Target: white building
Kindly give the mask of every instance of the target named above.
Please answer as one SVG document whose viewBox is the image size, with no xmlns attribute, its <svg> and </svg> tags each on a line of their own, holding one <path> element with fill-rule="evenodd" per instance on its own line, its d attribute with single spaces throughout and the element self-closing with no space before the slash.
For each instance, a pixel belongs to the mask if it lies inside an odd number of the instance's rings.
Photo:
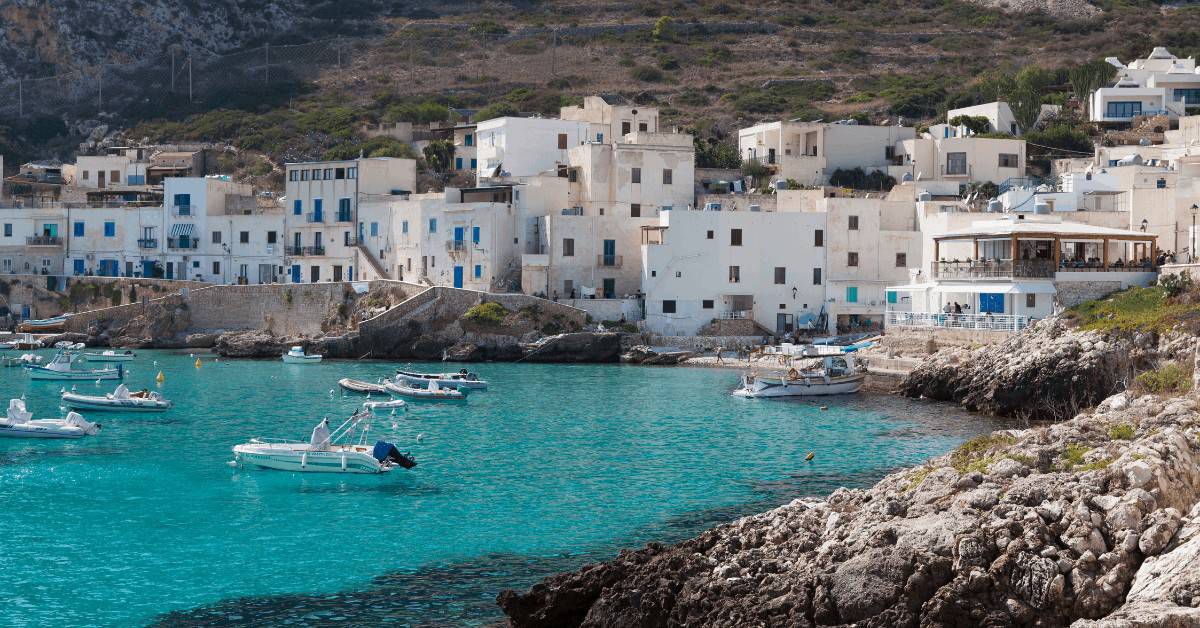
<svg viewBox="0 0 1200 628">
<path fill-rule="evenodd" d="M 939 137 L 927 133 L 924 137 L 904 140 L 899 143 L 896 150 L 898 165 L 889 168 L 889 173 L 898 180 L 910 178 L 928 185 L 932 182 L 939 182 L 944 189 L 962 188 L 973 182 L 989 182 L 999 185 L 1010 179 L 1024 177 L 1026 170 L 1026 145 L 1024 140 L 995 138 L 965 137 Z"/>
<path fill-rule="evenodd" d="M 569 150 L 592 138 L 588 123 L 580 121 L 542 118 L 501 117 L 478 123 L 476 131 L 477 185 L 487 185 L 487 179 L 497 177 L 525 177 L 555 172 L 558 167 L 567 163 Z"/>
<path fill-rule="evenodd" d="M 970 130 L 964 125 L 952 125 L 951 121 L 960 116 L 979 117 L 987 118 L 989 125 L 989 132 L 1006 133 L 1015 136 L 1021 136 L 1026 130 L 1020 128 L 1014 116 L 1008 103 L 1003 101 L 998 101 L 950 110 L 947 113 L 946 121 L 949 128 L 944 131 L 946 137 L 960 137 L 970 135 Z M 1056 105 L 1042 104 L 1039 121 L 1058 112 L 1061 108 Z"/>
<path fill-rule="evenodd" d="M 889 167 L 896 164 L 895 151 L 898 143 L 915 137 L 915 130 L 911 127 L 787 121 L 777 121 L 740 129 L 738 133 L 739 153 L 744 161 L 753 161 L 768 166 L 772 173 L 772 180 L 792 180 L 805 185 L 825 185 L 834 171 L 861 168 L 868 174 L 876 170 L 886 173 Z"/>
<path fill-rule="evenodd" d="M 1105 60 L 1118 69 L 1112 86 L 1100 88 L 1092 93 L 1089 100 L 1090 117 L 1093 122 L 1108 123 L 1128 123 L 1133 117 L 1141 115 L 1166 115 L 1173 120 L 1186 115 L 1190 107 L 1200 107 L 1200 74 L 1197 70 L 1194 58 L 1180 59 L 1163 47 L 1155 47 L 1148 57 L 1124 64 L 1113 56 Z"/>
<path fill-rule="evenodd" d="M 0 274 L 46 274 L 59 275 L 63 273 L 65 254 L 63 234 L 65 230 L 65 209 L 58 207 L 28 209 L 5 207 L 0 209 Z"/>
<path fill-rule="evenodd" d="M 409 159 L 387 158 L 359 158 L 342 161 L 291 163 L 286 165 L 286 184 L 285 207 L 286 218 L 285 263 L 290 281 L 297 283 L 356 280 L 362 274 L 355 271 L 366 266 L 379 267 L 380 263 L 366 247 L 358 244 L 366 234 L 367 225 L 358 216 L 359 197 L 405 196 L 416 189 L 416 161 Z"/>
</svg>

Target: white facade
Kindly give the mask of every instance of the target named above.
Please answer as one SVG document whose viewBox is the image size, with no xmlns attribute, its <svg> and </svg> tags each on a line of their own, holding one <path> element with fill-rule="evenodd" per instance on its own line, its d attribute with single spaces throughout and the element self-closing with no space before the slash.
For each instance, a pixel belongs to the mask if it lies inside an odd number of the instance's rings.
<svg viewBox="0 0 1200 628">
<path fill-rule="evenodd" d="M 554 172 L 559 166 L 568 163 L 568 154 L 571 149 L 592 138 L 587 122 L 545 118 L 501 117 L 478 123 L 476 130 L 477 185 L 485 185 L 485 180 L 496 175 L 508 177 L 525 177 Z"/>
<path fill-rule="evenodd" d="M 69 182 L 79 188 L 92 189 L 116 188 L 146 185 L 147 169 L 150 164 L 141 154 L 146 149 L 132 148 L 110 154 L 93 156 L 81 155 L 77 157 L 74 172 L 74 180 Z"/>
<path fill-rule="evenodd" d="M 945 137 L 963 137 L 971 134 L 965 125 L 952 126 L 949 122 L 959 116 L 984 117 L 988 119 L 990 126 L 989 132 L 1007 133 L 1014 136 L 1021 136 L 1025 130 L 1021 129 L 1012 113 L 1010 106 L 1005 101 L 997 101 L 973 106 L 949 110 L 946 119 L 949 130 Z M 1055 105 L 1042 104 L 1039 121 L 1051 115 L 1058 113 L 1060 107 Z"/>
<path fill-rule="evenodd" d="M 62 274 L 65 254 L 63 234 L 65 230 L 65 210 L 61 208 L 46 209 L 0 208 L 0 274 Z"/>
<path fill-rule="evenodd" d="M 805 185 L 825 185 L 835 170 L 861 168 L 868 174 L 876 170 L 887 172 L 888 168 L 896 163 L 894 154 L 897 143 L 915 137 L 915 130 L 911 127 L 778 121 L 741 129 L 738 133 L 739 153 L 744 161 L 756 161 L 772 168 L 773 180 L 794 180 Z"/>
<path fill-rule="evenodd" d="M 1098 89 L 1089 96 L 1089 108 L 1091 121 L 1105 123 L 1127 123 L 1136 115 L 1166 115 L 1173 120 L 1185 116 L 1189 107 L 1200 107 L 1200 76 L 1193 58 L 1180 59 L 1162 47 L 1155 47 L 1148 57 L 1124 64 L 1114 57 L 1105 60 L 1118 69 L 1114 85 Z"/>
<path fill-rule="evenodd" d="M 973 182 L 988 182 L 1000 184 L 1010 179 L 1024 177 L 1026 170 L 1026 146 L 1024 140 L 969 137 L 925 137 L 901 141 L 897 149 L 897 158 L 902 164 L 889 169 L 889 173 L 899 181 L 907 174 L 917 181 L 955 183 L 962 185 Z"/>
</svg>

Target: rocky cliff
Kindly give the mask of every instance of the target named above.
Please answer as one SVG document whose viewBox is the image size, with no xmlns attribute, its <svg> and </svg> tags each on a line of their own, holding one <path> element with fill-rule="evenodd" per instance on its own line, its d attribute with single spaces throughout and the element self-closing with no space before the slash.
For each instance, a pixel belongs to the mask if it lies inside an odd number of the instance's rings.
<svg viewBox="0 0 1200 628">
<path fill-rule="evenodd" d="M 498 601 L 514 626 L 826 625 L 889 626 L 1064 626 L 1081 619 L 1080 626 L 1200 626 L 1200 578 L 1190 566 L 1200 552 L 1200 417 L 1193 399 L 1130 398 L 1123 393 L 1104 402 L 1096 411 L 1054 426 L 982 436 L 925 466 L 893 474 L 869 490 L 840 489 L 822 501 L 800 501 L 720 527 L 676 546 L 653 545 L 624 553 L 614 560 L 548 579 L 525 593 L 504 591 Z"/>
</svg>

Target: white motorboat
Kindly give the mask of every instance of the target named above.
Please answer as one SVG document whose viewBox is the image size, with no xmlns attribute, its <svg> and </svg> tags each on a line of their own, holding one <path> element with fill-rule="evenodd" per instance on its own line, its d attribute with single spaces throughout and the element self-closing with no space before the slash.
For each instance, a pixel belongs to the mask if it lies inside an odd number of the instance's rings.
<svg viewBox="0 0 1200 628">
<path fill-rule="evenodd" d="M 422 388 L 426 387 L 430 381 L 434 381 L 441 387 L 477 389 L 486 389 L 489 383 L 480 379 L 476 374 L 463 369 L 456 373 L 423 373 L 397 370 L 397 379 L 402 380 L 411 387 Z"/>
<path fill-rule="evenodd" d="M 389 400 L 377 401 L 367 401 L 363 403 L 363 407 L 369 411 L 406 409 L 407 404 L 404 400 L 398 399 L 387 399 Z"/>
<path fill-rule="evenodd" d="M 28 365 L 41 365 L 44 361 L 44 357 L 40 355 L 27 353 L 18 357 L 0 356 L 0 365 L 7 367 L 22 367 Z"/>
<path fill-rule="evenodd" d="M 41 348 L 41 343 L 30 333 L 24 333 L 19 336 L 6 341 L 0 344 L 0 349 L 13 350 L 32 350 Z"/>
<path fill-rule="evenodd" d="M 70 391 L 62 391 L 61 398 L 64 405 L 71 408 L 98 411 L 156 412 L 170 409 L 173 405 L 171 401 L 164 399 L 160 393 L 147 390 L 131 393 L 124 383 L 118 385 L 114 392 L 99 396 L 78 394 L 74 389 Z"/>
<path fill-rule="evenodd" d="M 321 362 L 323 356 L 319 355 L 310 355 L 306 354 L 301 346 L 292 346 L 289 351 L 282 356 L 283 363 L 291 364 L 315 364 Z"/>
<path fill-rule="evenodd" d="M 400 453 L 394 444 L 380 440 L 370 447 L 365 444 L 368 427 L 367 421 L 373 416 L 369 411 L 355 413 L 333 432 L 329 430 L 327 418 L 315 427 L 309 442 L 255 439 L 233 448 L 236 463 L 277 470 L 301 472 L 374 474 L 388 472 L 397 467 L 410 469 L 417 464 L 409 455 Z M 352 443 L 356 432 L 359 434 L 358 443 Z"/>
<path fill-rule="evenodd" d="M 116 368 L 96 369 L 77 369 L 73 368 L 74 355 L 68 351 L 63 350 L 55 354 L 49 364 L 44 366 L 36 364 L 28 364 L 24 366 L 29 372 L 31 379 L 38 380 L 59 380 L 82 381 L 117 380 L 124 378 L 124 369 L 122 364 L 118 364 Z"/>
<path fill-rule="evenodd" d="M 382 383 L 373 383 L 361 380 L 357 380 L 349 378 L 343 378 L 338 381 L 338 385 L 345 390 L 352 392 L 368 394 L 375 393 L 383 394 L 387 391 Z"/>
<path fill-rule="evenodd" d="M 23 399 L 10 399 L 6 417 L 0 420 L 0 437 L 58 439 L 75 439 L 97 434 L 101 428 L 101 424 L 89 422 L 76 412 L 69 412 L 65 419 L 32 419 L 32 413 L 27 411 Z"/>
<path fill-rule="evenodd" d="M 866 374 L 856 367 L 853 357 L 846 355 L 831 355 L 823 357 L 808 368 L 797 369 L 793 368 L 783 375 L 756 375 L 748 373 L 743 376 L 739 386 L 732 394 L 739 397 L 749 398 L 821 396 L 853 393 L 861 389 Z"/>
<path fill-rule="evenodd" d="M 398 377 L 396 381 L 389 381 L 384 384 L 386 391 L 412 400 L 429 401 L 466 401 L 466 394 L 460 390 L 452 388 L 442 388 L 436 380 L 428 380 L 427 386 L 419 388 L 408 385 Z"/>
<path fill-rule="evenodd" d="M 136 356 L 134 352 L 130 350 L 121 351 L 111 350 L 106 350 L 99 352 L 86 352 L 82 354 L 83 359 L 90 362 L 117 362 L 132 361 Z"/>
</svg>

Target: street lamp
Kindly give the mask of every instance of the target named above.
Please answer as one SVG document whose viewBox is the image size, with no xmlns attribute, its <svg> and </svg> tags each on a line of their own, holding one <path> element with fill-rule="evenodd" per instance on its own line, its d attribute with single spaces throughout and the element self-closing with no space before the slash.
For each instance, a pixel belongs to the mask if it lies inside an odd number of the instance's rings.
<svg viewBox="0 0 1200 628">
<path fill-rule="evenodd" d="M 797 296 L 798 292 L 798 289 L 795 287 L 792 288 L 793 299 L 795 300 Z"/>
<path fill-rule="evenodd" d="M 1141 230 L 1143 233 L 1147 231 L 1148 224 L 1148 220 L 1144 218 L 1141 222 Z"/>
</svg>

